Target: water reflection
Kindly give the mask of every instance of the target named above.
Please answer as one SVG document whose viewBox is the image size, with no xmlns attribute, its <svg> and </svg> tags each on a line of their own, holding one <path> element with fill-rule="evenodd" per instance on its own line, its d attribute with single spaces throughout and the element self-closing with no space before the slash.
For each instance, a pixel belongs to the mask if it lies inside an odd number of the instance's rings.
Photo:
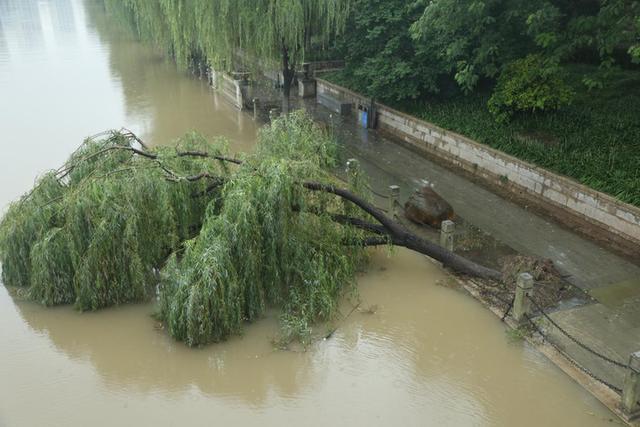
<svg viewBox="0 0 640 427">
<path fill-rule="evenodd" d="M 101 0 L 39 0 L 0 0 L 0 26 L 2 30 L 0 48 L 0 126 L 4 135 L 0 143 L 3 154 L 0 158 L 0 179 L 13 185 L 0 187 L 0 209 L 30 188 L 37 173 L 59 166 L 84 138 L 101 130 L 128 127 L 151 143 L 166 144 L 188 131 L 196 129 L 207 135 L 219 135 L 230 138 L 233 150 L 249 150 L 254 143 L 257 128 L 251 118 L 213 96 L 207 84 L 177 70 L 175 66 L 151 48 L 132 41 L 118 26 L 108 23 Z"/>
<path fill-rule="evenodd" d="M 219 98 L 211 89 L 205 80 L 199 80 L 180 72 L 182 78 L 176 80 L 176 66 L 160 52 L 132 40 L 128 33 L 115 22 L 113 17 L 108 17 L 100 3 L 88 2 L 87 7 L 90 25 L 96 32 L 103 44 L 111 46 L 109 53 L 109 63 L 112 74 L 121 85 L 126 104 L 127 116 L 136 117 L 143 137 L 157 144 L 165 144 L 189 130 L 196 129 L 200 132 L 210 136 L 224 135 L 232 141 L 232 149 L 239 151 L 250 150 L 255 141 L 257 127 L 250 116 L 230 106 Z"/>
<path fill-rule="evenodd" d="M 2 41 L 0 45 L 0 51 L 6 59 L 1 62 L 4 63 L 9 55 L 16 55 L 19 46 L 25 48 L 31 48 L 42 45 L 43 36 L 42 32 L 41 19 L 32 19 L 39 16 L 38 9 L 38 2 L 34 0 L 2 0 L 0 3 L 0 40 Z"/>
<path fill-rule="evenodd" d="M 94 313 L 78 313 L 67 307 L 45 310 L 35 304 L 20 302 L 16 305 L 23 320 L 37 333 L 48 338 L 56 350 L 79 362 L 88 361 L 106 383 L 118 390 L 129 389 L 144 392 L 171 393 L 181 394 L 195 386 L 203 394 L 231 397 L 253 405 L 263 405 L 270 392 L 282 396 L 296 396 L 302 392 L 305 384 L 312 382 L 313 371 L 311 367 L 313 352 L 277 354 L 268 337 L 275 334 L 277 324 L 273 317 L 269 317 L 248 328 L 245 335 L 221 344 L 200 349 L 191 349 L 171 339 L 151 317 L 152 309 L 150 305 L 127 306 Z"/>
</svg>

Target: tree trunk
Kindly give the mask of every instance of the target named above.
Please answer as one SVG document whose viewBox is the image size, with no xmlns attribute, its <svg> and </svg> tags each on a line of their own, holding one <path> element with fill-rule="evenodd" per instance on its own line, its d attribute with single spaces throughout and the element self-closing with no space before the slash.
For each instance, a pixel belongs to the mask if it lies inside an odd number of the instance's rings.
<svg viewBox="0 0 640 427">
<path fill-rule="evenodd" d="M 289 106 L 290 98 L 290 94 L 291 80 L 289 80 L 286 76 L 286 74 L 283 69 L 283 75 L 285 75 L 283 84 L 282 95 L 282 108 L 283 114 L 288 114 L 290 109 L 290 104 Z"/>
<path fill-rule="evenodd" d="M 497 271 L 478 264 L 451 252 L 406 230 L 403 226 L 392 220 L 370 203 L 350 191 L 336 187 L 332 185 L 315 182 L 305 182 L 302 186 L 313 191 L 322 191 L 334 194 L 351 202 L 374 218 L 381 225 L 370 224 L 355 218 L 347 218 L 339 216 L 333 218 L 338 222 L 345 223 L 375 233 L 377 237 L 370 238 L 361 243 L 368 246 L 386 244 L 390 243 L 397 246 L 402 246 L 430 257 L 441 262 L 446 266 L 456 271 L 474 276 L 496 280 L 501 280 L 502 274 Z"/>
<path fill-rule="evenodd" d="M 333 194 L 352 203 L 372 217 L 379 224 L 373 224 L 361 219 L 349 217 L 338 214 L 332 215 L 332 219 L 339 223 L 352 226 L 369 232 L 374 235 L 361 242 L 352 242 L 368 246 L 390 244 L 402 246 L 435 259 L 456 271 L 467 274 L 495 280 L 501 280 L 502 276 L 500 272 L 475 263 L 449 251 L 408 231 L 404 227 L 386 215 L 373 205 L 358 195 L 334 185 L 311 181 L 301 183 L 304 188 L 313 191 L 321 191 Z M 128 146 L 109 146 L 84 158 L 85 161 L 112 150 L 124 150 L 157 162 L 163 171 L 167 174 L 166 179 L 173 181 L 186 181 L 191 182 L 206 178 L 212 181 L 209 187 L 201 194 L 197 194 L 193 196 L 201 196 L 209 194 L 212 190 L 219 187 L 224 183 L 224 179 L 205 172 L 189 176 L 179 176 L 165 166 L 158 159 L 158 155 L 145 149 L 146 145 L 128 130 L 128 135 L 140 143 L 143 148 L 139 149 Z M 177 157 L 200 157 L 213 158 L 223 162 L 228 162 L 239 165 L 243 163 L 243 160 L 197 151 L 177 151 Z M 69 167 L 57 169 L 58 179 L 62 179 L 73 169 L 73 165 Z"/>
<path fill-rule="evenodd" d="M 291 63 L 289 55 L 289 50 L 285 45 L 283 40 L 282 49 L 282 69 L 283 79 L 282 106 L 283 114 L 288 114 L 290 109 L 290 93 L 291 87 L 295 73 L 295 64 Z"/>
</svg>

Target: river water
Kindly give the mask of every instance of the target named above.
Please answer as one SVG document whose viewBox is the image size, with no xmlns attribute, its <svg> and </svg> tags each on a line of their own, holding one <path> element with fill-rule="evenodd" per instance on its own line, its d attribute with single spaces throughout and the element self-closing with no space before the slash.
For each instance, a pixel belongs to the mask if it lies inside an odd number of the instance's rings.
<svg viewBox="0 0 640 427">
<path fill-rule="evenodd" d="M 0 286 L 0 426 L 173 425 L 209 425 L 226 423 L 236 425 L 448 425 L 509 426 L 560 425 L 564 426 L 611 425 L 613 415 L 528 345 L 510 339 L 498 319 L 470 297 L 452 287 L 446 273 L 424 257 L 400 249 L 391 257 L 384 251 L 374 253 L 370 271 L 358 277 L 360 308 L 340 322 L 332 338 L 315 342 L 306 352 L 275 351 L 270 341 L 277 329 L 276 313 L 246 328 L 245 335 L 201 349 L 191 349 L 173 341 L 151 317 L 152 304 L 135 305 L 81 314 L 67 307 L 49 309 L 14 299 Z M 205 83 L 179 72 L 158 53 L 127 38 L 118 27 L 107 20 L 98 3 L 78 0 L 0 0 L 0 210 L 31 186 L 38 172 L 58 166 L 84 137 L 105 129 L 126 126 L 153 144 L 166 144 L 188 129 L 229 137 L 234 150 L 248 150 L 254 144 L 257 127 L 250 117 L 231 108 L 209 90 Z M 346 316 L 351 310 L 350 301 L 341 310 Z"/>
</svg>

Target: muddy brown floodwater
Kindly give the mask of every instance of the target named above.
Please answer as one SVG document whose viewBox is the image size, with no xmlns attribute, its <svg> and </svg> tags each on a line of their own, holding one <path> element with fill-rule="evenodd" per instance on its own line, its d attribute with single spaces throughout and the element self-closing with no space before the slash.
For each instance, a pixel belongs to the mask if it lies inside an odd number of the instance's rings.
<svg viewBox="0 0 640 427">
<path fill-rule="evenodd" d="M 68 307 L 47 308 L 14 299 L 0 286 L 0 426 L 175 425 L 397 425 L 562 426 L 611 425 L 613 415 L 528 345 L 510 340 L 499 320 L 469 296 L 448 286 L 450 280 L 445 272 L 422 256 L 400 249 L 390 256 L 383 250 L 373 253 L 370 271 L 358 277 L 360 308 L 341 323 L 332 338 L 316 342 L 305 352 L 275 351 L 270 342 L 278 327 L 275 313 L 247 327 L 243 336 L 201 349 L 190 349 L 172 340 L 151 317 L 153 304 L 134 305 L 81 314 Z M 83 137 L 104 129 L 127 126 L 152 143 L 164 144 L 193 127 L 209 135 L 226 135 L 235 150 L 249 150 L 255 141 L 256 127 L 250 117 L 227 106 L 200 81 L 180 73 L 154 51 L 124 37 L 114 25 L 110 25 L 97 2 L 75 0 L 0 0 L 0 183 L 0 210 L 32 185 L 35 175 L 62 162 Z M 351 311 L 350 301 L 344 301 L 343 314 Z"/>
</svg>

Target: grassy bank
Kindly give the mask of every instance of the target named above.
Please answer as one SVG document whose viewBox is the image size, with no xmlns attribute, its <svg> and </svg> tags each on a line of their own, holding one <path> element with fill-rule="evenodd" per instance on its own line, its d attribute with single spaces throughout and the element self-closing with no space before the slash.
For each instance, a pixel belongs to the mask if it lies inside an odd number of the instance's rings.
<svg viewBox="0 0 640 427">
<path fill-rule="evenodd" d="M 571 79 L 576 95 L 571 105 L 557 112 L 515 116 L 511 122 L 502 124 L 496 122 L 487 108 L 488 93 L 479 93 L 447 99 L 422 99 L 398 104 L 389 101 L 389 105 L 442 127 L 457 132 L 509 154 L 561 174 L 571 177 L 588 186 L 611 195 L 625 202 L 640 206 L 640 72 L 618 71 L 606 88 L 588 91 L 581 83 L 581 69 L 574 67 Z M 357 90 L 357 84 L 351 84 L 340 72 L 322 76 L 338 84 Z"/>
</svg>

